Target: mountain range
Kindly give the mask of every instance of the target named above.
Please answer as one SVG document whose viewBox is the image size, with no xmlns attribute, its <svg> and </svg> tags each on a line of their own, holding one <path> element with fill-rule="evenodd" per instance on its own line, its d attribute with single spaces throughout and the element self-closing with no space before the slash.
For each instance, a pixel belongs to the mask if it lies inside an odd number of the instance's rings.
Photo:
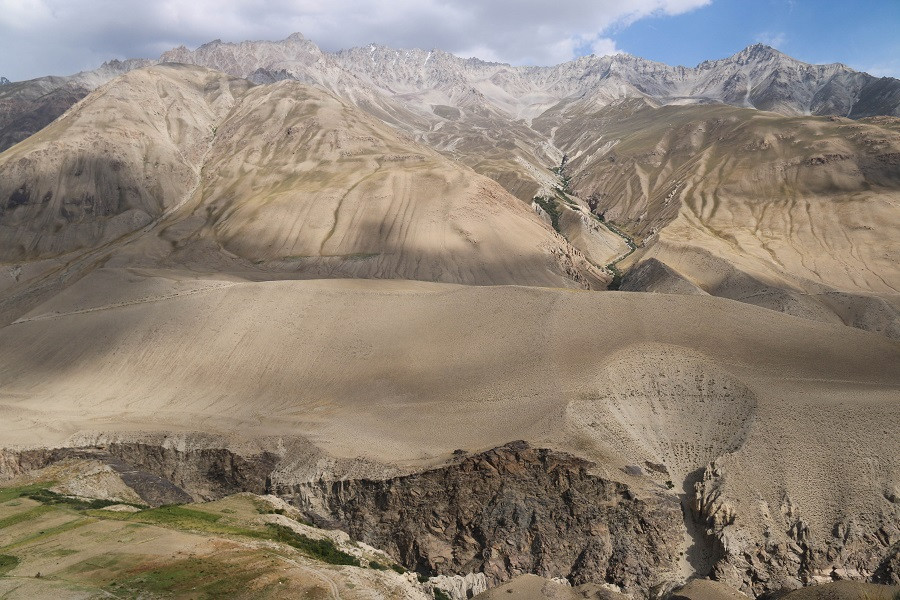
<svg viewBox="0 0 900 600">
<path fill-rule="evenodd" d="M 726 59 L 704 62 L 694 68 L 673 67 L 627 55 L 583 57 L 554 67 L 520 67 L 462 58 L 437 50 L 397 50 L 375 45 L 327 53 L 298 33 L 278 42 L 207 43 L 193 51 L 181 46 L 154 60 L 110 61 L 98 69 L 63 78 L 51 77 L 7 85 L 0 94 L 0 135 L 8 146 L 45 126 L 91 90 L 124 73 L 154 64 L 194 64 L 262 85 L 288 80 L 321 88 L 419 142 L 501 184 L 507 191 L 535 207 L 583 256 L 610 276 L 636 264 L 625 282 L 626 289 L 672 289 L 723 296 L 821 320 L 847 323 L 900 336 L 896 298 L 899 255 L 886 240 L 897 235 L 896 222 L 888 218 L 896 191 L 899 145 L 896 126 L 877 117 L 900 114 L 900 81 L 858 73 L 840 64 L 808 65 L 758 43 Z M 673 221 L 685 221 L 692 234 L 679 233 L 674 252 L 665 240 Z M 714 206 L 757 206 L 752 211 L 707 209 L 712 196 Z M 597 222 L 598 214 L 609 218 L 619 229 L 615 232 Z M 832 234 L 823 223 L 841 223 Z M 22 246 L 20 235 L 6 240 Z M 689 207 L 697 216 L 679 216 Z"/>
<path fill-rule="evenodd" d="M 876 77 L 837 64 L 811 66 L 758 43 L 728 58 L 703 62 L 694 68 L 674 67 L 624 54 L 598 57 L 593 55 L 551 67 L 520 67 L 463 58 L 438 50 L 398 50 L 376 45 L 328 53 L 297 33 L 283 40 L 235 43 L 211 42 L 192 51 L 183 46 L 164 53 L 159 59 L 112 60 L 97 69 L 65 77 L 45 77 L 12 84 L 0 93 L 0 150 L 33 133 L 99 85 L 131 69 L 167 62 L 197 64 L 262 84 L 286 78 L 319 85 L 388 116 L 393 114 L 405 127 L 420 128 L 453 108 L 483 116 L 495 113 L 511 120 L 528 122 L 550 109 L 564 112 L 569 105 L 601 107 L 621 98 L 647 98 L 661 104 L 723 103 L 792 115 L 835 115 L 853 118 L 900 114 L 900 80 Z M 403 113 L 402 107 L 416 111 L 415 119 Z M 396 101 L 382 107 L 386 97 Z"/>
<path fill-rule="evenodd" d="M 598 598 L 660 597 L 694 577 L 712 577 L 728 589 L 756 596 L 842 578 L 900 585 L 900 411 L 900 81 L 856 72 L 842 65 L 807 65 L 761 44 L 693 68 L 673 67 L 626 55 L 590 56 L 552 67 L 516 67 L 432 51 L 369 46 L 328 53 L 297 33 L 282 41 L 208 44 L 171 50 L 155 60 L 110 61 L 95 71 L 2 84 L 0 104 L 0 478 L 34 486 L 35 477 L 61 494 L 154 506 L 191 501 L 241 512 L 241 528 L 221 525 L 236 517 L 179 517 L 169 524 L 229 537 L 203 543 L 249 554 L 292 538 L 261 538 L 255 505 L 273 525 L 328 539 L 367 561 L 396 561 L 396 568 L 328 567 L 294 554 L 291 563 L 333 597 L 464 598 L 501 584 L 551 588 Z M 94 564 L 111 549 L 92 545 L 89 557 L 69 539 L 56 564 L 30 553 L 20 559 L 53 573 L 23 589 L 66 584 L 107 586 Z M 128 552 L 102 562 L 107 570 L 183 559 L 123 543 Z M 1 493 L 0 510 L 14 512 L 56 496 Z M 252 580 L 280 598 L 268 573 Z M 98 510 L 78 526 L 107 522 Z M 10 553 L 38 537 L 9 540 Z"/>
</svg>

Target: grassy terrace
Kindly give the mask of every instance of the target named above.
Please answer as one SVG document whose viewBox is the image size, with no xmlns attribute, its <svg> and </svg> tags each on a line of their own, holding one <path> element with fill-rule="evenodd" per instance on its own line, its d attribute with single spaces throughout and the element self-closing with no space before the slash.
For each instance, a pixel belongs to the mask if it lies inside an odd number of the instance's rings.
<svg viewBox="0 0 900 600">
<path fill-rule="evenodd" d="M 59 495 L 46 489 L 53 483 L 0 489 L 0 597 L 12 590 L 19 590 L 16 597 L 54 596 L 58 593 L 96 591 L 100 596 L 123 598 L 156 598 L 279 597 L 289 582 L 293 589 L 308 589 L 311 597 L 333 597 L 321 576 L 313 576 L 303 564 L 313 565 L 313 570 L 347 566 L 362 567 L 362 560 L 344 551 L 324 533 L 305 535 L 285 525 L 265 522 L 261 515 L 286 513 L 251 495 L 232 496 L 215 502 L 152 508 L 134 506 L 119 511 L 103 510 L 115 502 L 86 500 Z M 369 568 L 404 572 L 402 567 L 369 560 Z"/>
</svg>

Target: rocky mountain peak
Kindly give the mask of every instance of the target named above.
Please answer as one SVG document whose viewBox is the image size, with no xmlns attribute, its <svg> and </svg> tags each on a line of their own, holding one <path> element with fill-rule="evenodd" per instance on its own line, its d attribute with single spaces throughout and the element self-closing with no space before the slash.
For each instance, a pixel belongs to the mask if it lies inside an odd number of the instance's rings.
<svg viewBox="0 0 900 600">
<path fill-rule="evenodd" d="M 70 97 L 71 103 L 120 74 L 156 63 L 179 63 L 199 65 L 264 85 L 288 79 L 322 87 L 361 104 L 382 106 L 389 114 L 397 115 L 411 110 L 426 122 L 434 118 L 433 105 L 449 106 L 527 120 L 536 118 L 561 101 L 557 111 L 582 110 L 586 105 L 597 109 L 621 98 L 644 98 L 655 104 L 721 103 L 791 115 L 837 115 L 855 118 L 877 115 L 900 116 L 900 80 L 889 78 L 879 79 L 839 64 L 813 65 L 795 59 L 765 44 L 754 44 L 729 57 L 700 63 L 697 67 L 673 66 L 627 54 L 585 56 L 553 66 L 518 66 L 463 57 L 438 49 L 396 49 L 376 43 L 338 51 L 324 51 L 298 31 L 281 40 L 228 42 L 217 39 L 192 50 L 183 45 L 163 53 L 158 59 L 110 60 L 98 68 L 64 78 L 64 83 L 43 78 L 34 81 L 33 92 L 42 96 L 59 84 L 79 89 L 79 95 Z M 61 103 L 53 112 L 53 119 L 68 107 Z M 34 133 L 33 126 L 22 133 Z"/>
<path fill-rule="evenodd" d="M 4 85 L 12 83 L 11 82 L 11 81 L 5 77 L 0 77 L 0 85 Z"/>
<path fill-rule="evenodd" d="M 721 59 L 703 61 L 697 67 L 698 70 L 711 70 L 718 69 L 728 65 L 737 65 L 741 66 L 756 65 L 767 63 L 780 59 L 785 59 L 789 61 L 798 63 L 800 62 L 765 44 L 758 43 L 748 46 L 739 52 L 729 57 Z"/>
<path fill-rule="evenodd" d="M 736 55 L 736 57 L 745 57 L 759 59 L 767 59 L 787 56 L 771 46 L 761 43 L 757 43 L 748 46 Z"/>
</svg>

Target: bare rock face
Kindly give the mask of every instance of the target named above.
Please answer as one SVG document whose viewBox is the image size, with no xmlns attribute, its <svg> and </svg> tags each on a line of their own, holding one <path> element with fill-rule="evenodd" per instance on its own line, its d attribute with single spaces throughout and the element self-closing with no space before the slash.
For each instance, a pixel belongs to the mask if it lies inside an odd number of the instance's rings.
<svg viewBox="0 0 900 600">
<path fill-rule="evenodd" d="M 280 486 L 274 481 L 275 493 L 297 504 L 324 525 L 341 527 L 355 538 L 385 550 L 413 569 L 430 574 L 483 572 L 492 585 L 530 572 L 546 577 L 565 577 L 575 585 L 590 582 L 610 582 L 630 591 L 644 593 L 676 569 L 683 527 L 680 507 L 674 496 L 662 495 L 638 498 L 624 484 L 606 480 L 591 473 L 592 463 L 559 452 L 532 448 L 523 442 L 515 442 L 480 454 L 468 456 L 446 467 L 385 480 L 320 481 L 304 485 Z"/>
<path fill-rule="evenodd" d="M 869 581 L 893 585 L 900 584 L 900 512 L 896 504 L 888 502 L 883 510 L 875 514 L 862 514 L 834 523 L 830 536 L 816 535 L 804 517 L 801 509 L 787 497 L 777 511 L 769 511 L 762 524 L 763 531 L 756 531 L 749 516 L 727 500 L 724 485 L 728 470 L 713 463 L 704 472 L 702 481 L 695 484 L 694 514 L 703 522 L 719 547 L 721 557 L 713 568 L 713 578 L 754 595 L 839 580 Z"/>
<path fill-rule="evenodd" d="M 7 149 L 47 126 L 89 93 L 89 89 L 79 86 L 73 85 L 61 87 L 41 96 L 35 98 L 23 97 L 0 97 L 0 151 Z"/>
<path fill-rule="evenodd" d="M 470 573 L 466 575 L 455 575 L 451 576 L 441 575 L 430 578 L 429 582 L 434 589 L 440 589 L 454 600 L 464 600 L 487 591 L 487 582 L 483 573 Z"/>
<path fill-rule="evenodd" d="M 891 548 L 879 566 L 874 575 L 873 581 L 877 583 L 896 586 L 900 585 L 900 543 L 896 543 Z"/>
<path fill-rule="evenodd" d="M 152 506 L 215 499 L 238 492 L 264 493 L 268 484 L 268 477 L 277 461 L 277 456 L 268 452 L 246 455 L 242 455 L 223 448 L 198 447 L 194 448 L 180 447 L 163 443 L 122 442 L 97 447 L 20 450 L 0 450 L 0 481 L 40 469 L 71 459 L 99 461 L 107 465 L 147 504 Z"/>
</svg>

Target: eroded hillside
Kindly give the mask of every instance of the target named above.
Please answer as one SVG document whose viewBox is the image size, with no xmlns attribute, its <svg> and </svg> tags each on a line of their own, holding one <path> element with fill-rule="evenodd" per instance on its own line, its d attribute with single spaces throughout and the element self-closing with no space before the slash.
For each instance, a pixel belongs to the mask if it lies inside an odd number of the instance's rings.
<svg viewBox="0 0 900 600">
<path fill-rule="evenodd" d="M 895 117 L 800 116 L 807 112 L 892 112 L 890 80 L 875 98 L 861 93 L 874 82 L 840 65 L 808 66 L 761 47 L 687 70 L 627 57 L 588 57 L 552 68 L 517 68 L 447 55 L 371 47 L 326 54 L 301 36 L 280 42 L 216 43 L 166 54 L 162 65 L 115 63 L 77 77 L 87 96 L 42 130 L 0 154 L 0 478 L 16 488 L 0 491 L 0 591 L 31 593 L 190 595 L 195 590 L 283 598 L 286 585 L 320 597 L 468 598 L 479 592 L 617 598 L 760 595 L 837 579 L 900 584 L 899 363 L 900 125 Z M 345 561 L 339 568 L 316 563 L 310 548 Z M 52 96 L 37 96 L 48 116 L 59 107 Z M 31 98 L 21 85 L 0 99 Z M 91 543 L 76 545 L 73 530 L 90 533 Z M 95 542 L 115 538 L 125 553 Z"/>
<path fill-rule="evenodd" d="M 643 244 L 626 265 L 633 269 L 625 289 L 684 289 L 736 299 L 796 315 L 866 328 L 898 336 L 899 255 L 893 241 L 900 237 L 896 215 L 900 198 L 900 139 L 895 118 L 857 121 L 838 118 L 793 118 L 729 107 L 655 107 L 642 101 L 626 101 L 559 126 L 555 139 L 571 154 L 566 169 L 573 190 L 607 219 L 621 225 Z"/>
</svg>

